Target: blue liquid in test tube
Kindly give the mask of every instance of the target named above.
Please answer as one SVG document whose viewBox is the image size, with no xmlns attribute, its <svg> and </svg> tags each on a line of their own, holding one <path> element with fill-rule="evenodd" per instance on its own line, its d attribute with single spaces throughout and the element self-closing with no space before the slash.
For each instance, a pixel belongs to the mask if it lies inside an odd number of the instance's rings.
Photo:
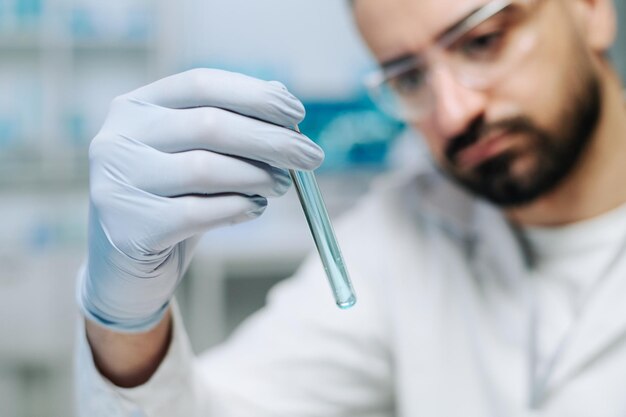
<svg viewBox="0 0 626 417">
<path fill-rule="evenodd" d="M 335 298 L 336 303 L 340 308 L 345 309 L 352 307 L 356 302 L 356 297 L 347 271 L 324 203 L 315 177 L 313 172 L 289 170 L 290 175 L 294 184 L 306 218 Z"/>
</svg>

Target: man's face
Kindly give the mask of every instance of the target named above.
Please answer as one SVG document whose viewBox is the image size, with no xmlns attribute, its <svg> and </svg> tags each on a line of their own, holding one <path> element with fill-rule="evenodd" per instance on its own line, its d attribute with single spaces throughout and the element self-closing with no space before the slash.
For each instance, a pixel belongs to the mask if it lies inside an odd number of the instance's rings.
<svg viewBox="0 0 626 417">
<path fill-rule="evenodd" d="M 602 97 L 601 84 L 590 52 L 579 36 L 562 0 L 538 0 L 542 3 L 532 17 L 537 36 L 536 45 L 525 59 L 493 85 L 480 91 L 465 87 L 447 70 L 431 74 L 431 85 L 434 95 L 432 109 L 414 126 L 422 132 L 434 158 L 444 172 L 473 192 L 503 206 L 520 206 L 531 202 L 550 191 L 564 179 L 580 159 L 599 119 Z M 409 53 L 419 54 L 432 43 L 437 35 L 465 17 L 472 11 L 485 4 L 487 0 L 355 0 L 355 15 L 362 35 L 379 62 L 386 62 Z"/>
</svg>

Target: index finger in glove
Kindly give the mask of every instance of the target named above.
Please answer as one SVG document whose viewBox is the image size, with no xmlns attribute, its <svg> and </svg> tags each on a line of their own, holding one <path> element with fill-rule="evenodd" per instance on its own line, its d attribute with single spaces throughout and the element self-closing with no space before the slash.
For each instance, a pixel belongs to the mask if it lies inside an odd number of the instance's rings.
<svg viewBox="0 0 626 417">
<path fill-rule="evenodd" d="M 127 94 L 130 98 L 159 106 L 175 109 L 181 109 L 199 107 L 217 107 L 282 126 L 290 127 L 299 123 L 304 117 L 304 106 L 279 82 L 262 80 L 237 73 L 214 69 L 201 68 L 188 71 L 164 78 Z"/>
<path fill-rule="evenodd" d="M 315 169 L 323 161 L 323 151 L 312 140 L 293 130 L 218 108 L 198 108 L 179 110 L 168 109 L 140 103 L 127 102 L 125 106 L 118 106 L 115 110 L 114 118 L 123 117 L 127 114 L 142 115 L 134 118 L 127 123 L 118 123 L 115 134 L 128 140 L 137 142 L 166 153 L 177 153 L 200 149 L 260 161 L 279 168 L 300 169 L 308 170 Z"/>
</svg>

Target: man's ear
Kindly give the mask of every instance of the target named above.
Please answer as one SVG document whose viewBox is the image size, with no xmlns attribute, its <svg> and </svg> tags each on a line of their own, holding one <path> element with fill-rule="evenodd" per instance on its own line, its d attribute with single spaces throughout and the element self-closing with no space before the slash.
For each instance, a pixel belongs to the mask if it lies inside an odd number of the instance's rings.
<svg viewBox="0 0 626 417">
<path fill-rule="evenodd" d="M 609 50 L 615 40 L 617 33 L 617 15 L 613 0 L 571 0 L 572 2 L 574 17 L 576 20 L 582 35 L 591 49 L 599 53 L 603 53 Z"/>
</svg>

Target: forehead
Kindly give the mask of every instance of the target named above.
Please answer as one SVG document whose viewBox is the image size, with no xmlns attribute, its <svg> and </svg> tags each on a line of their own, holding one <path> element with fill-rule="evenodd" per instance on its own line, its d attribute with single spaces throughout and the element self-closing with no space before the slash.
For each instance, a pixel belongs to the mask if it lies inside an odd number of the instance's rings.
<svg viewBox="0 0 626 417">
<path fill-rule="evenodd" d="M 434 37 L 447 28 L 478 8 L 488 3 L 489 0 L 354 0 L 354 11 L 356 22 L 364 39 L 378 60 L 384 61 L 409 52 L 416 52 L 433 41 Z"/>
</svg>

